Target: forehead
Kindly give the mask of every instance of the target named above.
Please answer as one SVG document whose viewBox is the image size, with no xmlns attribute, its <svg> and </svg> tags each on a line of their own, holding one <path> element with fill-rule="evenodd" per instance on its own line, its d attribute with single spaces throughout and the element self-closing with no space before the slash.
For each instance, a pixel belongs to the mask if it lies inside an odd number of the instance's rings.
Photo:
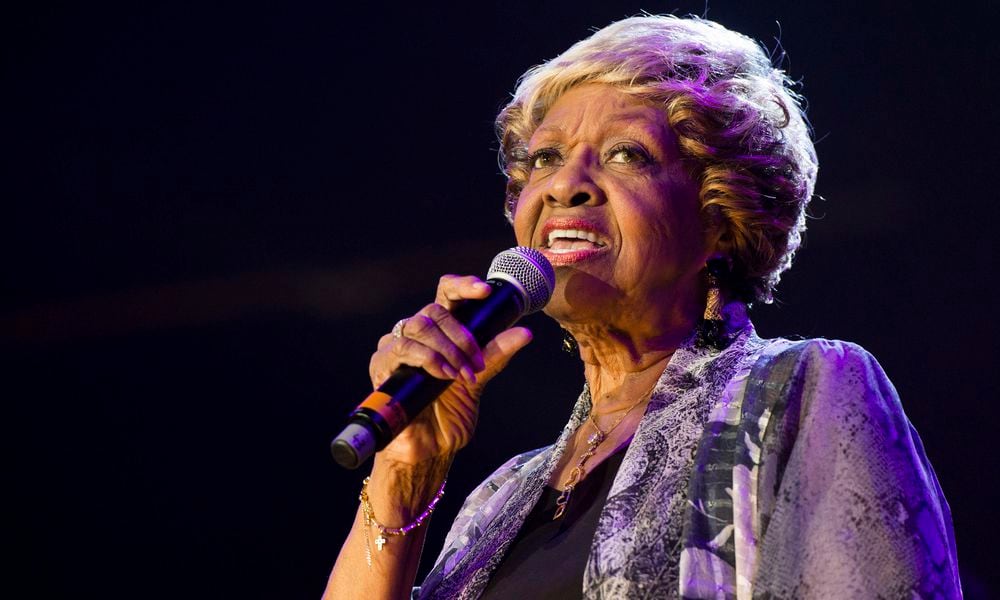
<svg viewBox="0 0 1000 600">
<path fill-rule="evenodd" d="M 602 84 L 585 84 L 572 88 L 563 94 L 553 103 L 532 135 L 532 141 L 541 138 L 568 138 L 609 132 L 630 131 L 660 138 L 671 139 L 672 135 L 663 112 L 644 99 L 624 92 L 613 86 Z"/>
</svg>

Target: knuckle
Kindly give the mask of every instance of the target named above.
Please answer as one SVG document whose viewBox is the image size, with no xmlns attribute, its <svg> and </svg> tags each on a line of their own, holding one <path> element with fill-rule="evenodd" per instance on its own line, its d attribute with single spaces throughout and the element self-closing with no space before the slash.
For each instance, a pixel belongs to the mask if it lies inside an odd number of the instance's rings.
<svg viewBox="0 0 1000 600">
<path fill-rule="evenodd" d="M 375 385 L 377 387 L 387 378 L 385 364 L 385 356 L 381 353 L 375 353 L 371 358 L 369 365 L 369 374 L 372 381 Z"/>
<path fill-rule="evenodd" d="M 452 274 L 445 274 L 440 277 L 438 281 L 438 285 L 439 289 L 444 288 L 448 288 L 454 285 L 455 281 L 459 276 Z"/>
<path fill-rule="evenodd" d="M 420 343 L 407 338 L 401 338 L 391 346 L 391 353 L 394 358 L 388 362 L 392 365 L 397 365 L 405 364 L 420 367 L 426 365 L 433 357 L 435 353 L 429 348 Z"/>
<path fill-rule="evenodd" d="M 429 307 L 435 305 L 429 305 L 419 313 L 410 319 L 407 323 L 410 335 L 419 336 L 425 334 L 427 331 L 435 326 L 435 321 L 424 312 L 429 310 Z"/>
<path fill-rule="evenodd" d="M 391 353 L 397 356 L 403 356 L 407 351 L 408 347 L 412 345 L 412 342 L 405 338 L 399 338 L 395 343 L 391 344 L 390 349 Z"/>
<path fill-rule="evenodd" d="M 375 368 L 380 364 L 384 362 L 393 349 L 392 344 L 388 344 L 379 348 L 372 354 L 369 362 L 370 368 Z"/>
<path fill-rule="evenodd" d="M 434 303 L 429 305 L 425 308 L 426 314 L 434 323 L 439 323 L 451 316 L 451 313 L 444 307 L 436 303 Z"/>
</svg>

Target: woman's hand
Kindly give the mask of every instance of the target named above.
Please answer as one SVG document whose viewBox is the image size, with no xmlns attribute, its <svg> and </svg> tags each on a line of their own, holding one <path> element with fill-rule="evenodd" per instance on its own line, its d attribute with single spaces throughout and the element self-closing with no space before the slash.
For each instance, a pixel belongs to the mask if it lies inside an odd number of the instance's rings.
<svg viewBox="0 0 1000 600">
<path fill-rule="evenodd" d="M 435 300 L 405 321 L 399 338 L 390 333 L 382 337 L 370 363 L 370 376 L 374 387 L 381 385 L 397 367 L 403 364 L 422 368 L 435 377 L 454 381 L 435 401 L 413 419 L 409 426 L 381 451 L 381 458 L 412 465 L 436 458 L 449 458 L 470 441 L 477 421 L 479 399 L 485 384 L 504 368 L 511 358 L 532 339 L 530 331 L 520 326 L 504 331 L 481 349 L 469 331 L 453 317 L 450 311 L 465 300 L 486 298 L 490 293 L 491 287 L 475 276 L 444 275 L 440 280 Z"/>
</svg>

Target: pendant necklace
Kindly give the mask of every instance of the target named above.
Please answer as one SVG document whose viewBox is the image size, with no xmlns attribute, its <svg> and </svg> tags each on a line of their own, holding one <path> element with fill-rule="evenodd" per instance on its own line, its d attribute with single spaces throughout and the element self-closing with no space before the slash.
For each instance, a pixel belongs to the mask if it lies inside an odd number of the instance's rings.
<svg viewBox="0 0 1000 600">
<path fill-rule="evenodd" d="M 562 517 L 566 510 L 571 495 L 575 487 L 583 477 L 587 461 L 595 454 L 598 447 L 624 420 L 638 405 L 652 394 L 653 388 L 644 394 L 620 416 L 607 431 L 603 431 L 598 425 L 593 411 L 589 414 L 589 421 L 596 431 L 587 440 L 588 447 L 585 452 L 581 455 L 577 465 L 573 468 L 564 484 L 564 488 L 556 502 L 556 510 L 552 520 L 557 520 Z"/>
</svg>

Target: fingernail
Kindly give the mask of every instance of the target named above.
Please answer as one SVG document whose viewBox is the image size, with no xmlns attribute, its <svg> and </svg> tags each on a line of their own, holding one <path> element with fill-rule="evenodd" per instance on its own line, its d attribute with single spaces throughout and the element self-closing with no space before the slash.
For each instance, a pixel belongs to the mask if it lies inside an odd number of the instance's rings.
<svg viewBox="0 0 1000 600">
<path fill-rule="evenodd" d="M 484 290 L 482 291 L 490 290 L 491 286 L 484 282 L 478 282 L 474 285 L 480 290 Z"/>
<path fill-rule="evenodd" d="M 441 369 L 448 378 L 454 379 L 458 376 L 458 372 L 449 364 L 446 363 L 442 365 Z"/>
<path fill-rule="evenodd" d="M 476 377 L 473 371 L 467 366 L 463 366 L 461 369 L 462 377 L 467 381 L 474 384 L 477 382 Z"/>
</svg>

